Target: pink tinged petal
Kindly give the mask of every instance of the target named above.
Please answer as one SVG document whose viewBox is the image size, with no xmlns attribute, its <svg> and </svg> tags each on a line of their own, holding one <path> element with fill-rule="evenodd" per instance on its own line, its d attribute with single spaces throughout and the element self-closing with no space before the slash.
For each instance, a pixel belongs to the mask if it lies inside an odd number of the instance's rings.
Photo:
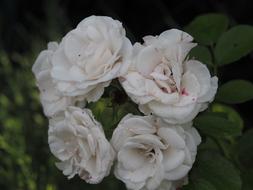
<svg viewBox="0 0 253 190">
<path fill-rule="evenodd" d="M 55 51 L 56 51 L 59 46 L 57 42 L 50 42 L 47 44 L 48 50 Z"/>
<path fill-rule="evenodd" d="M 197 130 L 193 127 L 191 127 L 191 128 L 186 131 L 193 137 L 193 138 L 197 146 L 198 145 L 201 143 L 201 137 Z"/>
<path fill-rule="evenodd" d="M 133 137 L 129 137 L 127 140 L 132 142 L 145 144 L 148 145 L 152 146 L 153 147 L 157 147 L 161 149 L 165 149 L 168 147 L 162 143 L 158 136 L 157 136 L 150 134 L 145 134 L 143 135 L 137 135 Z"/>
<path fill-rule="evenodd" d="M 144 43 L 146 46 L 154 44 L 157 42 L 157 38 L 158 37 L 149 35 L 144 37 L 143 38 Z"/>
<path fill-rule="evenodd" d="M 177 124 L 183 124 L 189 122 L 195 118 L 196 116 L 200 111 L 201 105 L 199 104 L 191 104 L 181 107 L 175 107 L 175 110 L 173 111 L 177 111 L 179 112 L 177 116 L 173 118 L 169 118 L 169 117 L 163 119 L 168 123 Z M 182 116 L 180 118 L 180 112 L 185 116 Z"/>
<path fill-rule="evenodd" d="M 89 92 L 86 96 L 86 100 L 89 102 L 94 102 L 98 101 L 101 96 L 102 96 L 104 92 L 104 88 L 108 86 L 109 86 L 109 85 L 111 81 L 107 81 L 109 82 L 102 83 L 97 85 L 96 88 L 95 88 Z"/>
<path fill-rule="evenodd" d="M 126 129 L 135 134 L 151 134 L 156 132 L 156 128 L 154 127 L 148 122 L 141 118 L 132 118 L 130 119 L 126 121 L 125 121 L 124 125 Z"/>
<path fill-rule="evenodd" d="M 137 170 L 128 170 L 128 168 L 123 168 L 117 171 L 117 173 L 119 177 L 124 179 L 125 180 L 129 180 L 134 183 L 142 182 L 146 180 L 150 177 L 155 173 L 155 170 L 156 166 L 154 164 L 147 161 L 143 163 L 143 167 L 142 167 Z"/>
<path fill-rule="evenodd" d="M 120 55 L 122 58 L 123 59 L 122 62 L 121 68 L 119 72 L 119 76 L 124 76 L 127 72 L 130 65 L 131 64 L 130 57 L 132 57 L 133 51 L 133 47 L 129 39 L 125 37 L 124 36 L 124 40 L 120 51 Z"/>
<path fill-rule="evenodd" d="M 145 182 L 146 181 L 138 182 L 134 182 L 128 179 L 126 179 L 127 173 L 123 171 L 125 170 L 122 168 L 121 168 L 120 164 L 117 164 L 115 168 L 114 173 L 115 177 L 124 182 L 127 188 L 130 189 L 136 189 L 140 190 L 143 186 L 144 188 Z"/>
<path fill-rule="evenodd" d="M 185 153 L 185 157 L 184 164 L 191 166 L 192 166 L 193 162 L 195 161 L 195 157 L 191 156 L 193 155 L 192 152 L 191 153 L 187 147 L 184 151 Z"/>
<path fill-rule="evenodd" d="M 41 71 L 37 76 L 37 83 L 40 90 L 40 95 L 42 100 L 51 101 L 57 100 L 59 99 L 59 95 L 56 90 L 50 75 L 50 72 L 47 70 L 43 71 Z"/>
<path fill-rule="evenodd" d="M 132 190 L 132 189 L 136 189 L 140 190 L 145 184 L 145 182 L 134 183 L 127 181 L 129 182 L 125 182 L 125 184 L 127 188 L 127 189 Z"/>
<path fill-rule="evenodd" d="M 202 96 L 198 98 L 198 102 L 209 102 L 213 101 L 214 98 L 217 91 L 218 85 L 218 78 L 215 76 L 211 78 L 211 85 L 209 89 L 206 94 L 205 94 Z"/>
<path fill-rule="evenodd" d="M 136 72 L 132 72 L 123 77 L 125 79 L 122 83 L 123 86 L 126 91 L 132 93 L 137 96 L 143 96 L 147 94 L 145 87 L 146 79 L 138 73 Z"/>
<path fill-rule="evenodd" d="M 179 100 L 179 96 L 178 93 L 171 93 L 171 94 L 163 92 L 157 85 L 153 80 L 146 79 L 145 87 L 148 94 L 149 95 L 155 97 L 155 100 L 165 104 L 170 103 L 175 103 Z"/>
<path fill-rule="evenodd" d="M 181 81 L 182 69 L 182 63 L 178 62 L 172 60 L 171 62 L 172 66 L 172 71 L 174 80 L 176 84 L 177 89 L 180 90 Z"/>
<path fill-rule="evenodd" d="M 155 101 L 151 101 L 148 105 L 151 112 L 158 116 L 162 117 L 166 122 L 171 123 L 177 123 L 179 124 L 188 122 L 194 118 L 197 114 L 199 110 L 199 106 L 195 104 L 191 104 L 186 106 L 180 107 L 176 105 L 175 106 L 166 104 L 163 104 Z"/>
<path fill-rule="evenodd" d="M 94 41 L 98 41 L 101 40 L 102 37 L 98 30 L 93 26 L 91 26 L 91 25 L 87 27 L 87 34 L 90 39 Z"/>
<path fill-rule="evenodd" d="M 210 73 L 208 69 L 205 65 L 198 61 L 194 60 L 189 60 L 191 61 L 187 61 L 185 65 L 185 71 L 188 72 L 192 73 L 196 78 L 200 86 L 200 90 L 198 94 L 199 98 L 200 97 L 204 95 L 209 91 L 211 84 L 211 78 Z"/>
<path fill-rule="evenodd" d="M 67 106 L 72 105 L 74 102 L 71 98 L 67 97 L 62 97 L 57 100 L 53 101 L 49 101 L 42 99 L 41 102 L 43 106 L 43 108 L 45 115 L 49 117 L 50 116 L 52 116 L 61 111 L 64 111 L 65 110 Z"/>
<path fill-rule="evenodd" d="M 177 130 L 174 130 L 168 127 L 169 128 L 161 127 L 163 128 L 159 128 L 157 133 L 170 147 L 178 149 L 184 149 L 186 145 L 185 144 L 184 139 L 175 131 Z"/>
<path fill-rule="evenodd" d="M 177 149 L 173 148 L 169 148 L 163 151 L 163 155 L 164 159 L 163 158 L 164 170 L 167 172 L 173 170 L 178 167 L 184 162 L 185 158 L 185 154 L 184 150 Z"/>
<path fill-rule="evenodd" d="M 182 165 L 180 166 L 175 169 L 165 173 L 165 178 L 168 180 L 178 180 L 186 176 L 187 174 L 191 168 L 191 167 L 186 165 Z"/>
<path fill-rule="evenodd" d="M 68 61 L 68 60 L 64 52 L 64 40 L 63 40 L 60 45 L 59 47 L 54 53 L 52 57 L 52 66 L 54 67 L 59 66 L 57 67 L 62 67 L 66 70 L 67 70 L 71 67 L 72 63 Z"/>
<path fill-rule="evenodd" d="M 161 190 L 176 190 L 176 186 L 175 188 L 172 181 L 164 180 L 163 180 L 158 189 Z"/>
<path fill-rule="evenodd" d="M 141 154 L 138 149 L 139 148 L 133 147 L 132 148 L 128 147 L 126 148 L 124 148 L 118 152 L 118 160 L 122 163 L 123 167 L 127 169 L 128 170 L 134 171 L 139 169 L 143 167 L 144 167 L 146 161 L 147 163 L 148 161 L 144 154 Z"/>
<path fill-rule="evenodd" d="M 78 28 L 73 30 L 67 34 L 64 40 L 65 40 L 64 45 L 64 52 L 69 61 L 73 64 L 76 63 L 80 56 L 81 52 L 82 49 L 85 44 L 81 38 L 77 35 L 74 33 L 80 33 L 79 29 Z"/>
<path fill-rule="evenodd" d="M 177 29 L 170 29 L 172 30 L 167 30 L 160 34 L 158 38 L 162 41 L 166 41 L 168 43 L 174 43 L 185 42 L 189 42 L 193 41 L 193 37 L 186 33 Z"/>
<path fill-rule="evenodd" d="M 156 189 L 158 188 L 160 190 L 158 187 L 158 185 L 159 187 L 161 183 L 164 178 L 164 170 L 162 166 L 158 166 L 156 170 L 156 172 L 148 181 L 147 179 L 146 187 L 147 189 L 152 190 Z"/>
<path fill-rule="evenodd" d="M 68 162 L 61 162 L 55 163 L 56 167 L 61 170 L 62 170 L 64 175 L 68 176 L 68 180 L 69 179 L 73 178 L 76 173 L 73 168 L 73 165 L 67 161 Z"/>
<path fill-rule="evenodd" d="M 42 71 L 47 70 L 49 70 L 51 67 L 51 62 L 50 64 L 51 60 L 50 61 L 51 57 L 51 53 L 53 53 L 47 50 L 45 50 L 41 52 L 37 58 L 33 66 L 32 67 L 32 71 L 37 79 L 38 74 Z"/>
<path fill-rule="evenodd" d="M 190 72 L 187 72 L 183 75 L 182 80 L 182 89 L 181 93 L 183 93 L 182 96 L 191 96 L 193 98 L 197 98 L 198 95 L 201 89 L 201 87 L 199 83 L 199 82 L 195 76 L 196 75 L 191 74 Z"/>
<path fill-rule="evenodd" d="M 81 82 L 82 81 L 86 79 L 85 73 L 77 66 L 73 65 L 70 69 L 69 72 L 69 76 L 71 81 Z"/>
<path fill-rule="evenodd" d="M 163 81 L 165 80 L 168 80 L 169 78 L 169 77 L 160 73 L 154 72 L 153 72 L 150 74 L 154 79 Z"/>
<path fill-rule="evenodd" d="M 54 66 L 51 71 L 51 74 L 52 78 L 57 79 L 55 80 L 67 81 L 71 81 L 73 80 L 71 76 L 70 78 L 70 74 L 69 72 L 71 68 L 72 67 L 67 68 L 59 66 Z"/>
<path fill-rule="evenodd" d="M 93 156 L 95 156 L 95 152 L 97 147 L 97 143 L 93 136 L 90 134 L 88 134 L 87 138 L 90 150 Z"/>
<path fill-rule="evenodd" d="M 140 51 L 138 56 L 137 59 L 137 68 L 138 72 L 139 72 L 144 76 L 148 77 L 149 75 L 160 62 L 161 60 L 161 56 L 157 50 L 156 51 L 155 47 L 149 46 Z"/>
</svg>

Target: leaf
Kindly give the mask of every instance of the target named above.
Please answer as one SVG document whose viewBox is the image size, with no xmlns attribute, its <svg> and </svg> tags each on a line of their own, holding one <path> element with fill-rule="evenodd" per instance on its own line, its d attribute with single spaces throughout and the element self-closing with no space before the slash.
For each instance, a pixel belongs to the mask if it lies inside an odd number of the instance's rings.
<svg viewBox="0 0 253 190">
<path fill-rule="evenodd" d="M 216 190 L 216 188 L 209 182 L 203 179 L 199 179 L 195 181 L 186 186 L 183 186 L 182 190 Z"/>
<path fill-rule="evenodd" d="M 220 87 L 216 96 L 216 99 L 220 101 L 225 103 L 232 104 L 242 103 L 253 99 L 253 85 L 251 82 L 244 80 L 232 80 L 224 84 Z"/>
<path fill-rule="evenodd" d="M 238 136 L 241 134 L 241 130 L 239 126 L 236 125 L 236 123 L 232 122 L 225 118 L 219 116 L 212 113 L 213 114 L 206 114 L 198 116 L 194 121 L 194 126 L 198 129 L 204 134 L 215 138 L 223 138 L 233 136 Z"/>
<path fill-rule="evenodd" d="M 212 60 L 210 51 L 204 46 L 197 46 L 193 48 L 190 52 L 190 57 L 191 59 L 195 59 L 200 61 L 204 63 L 205 64 L 212 66 Z"/>
<path fill-rule="evenodd" d="M 220 148 L 218 144 L 216 143 L 218 142 L 213 141 L 215 140 L 209 137 L 208 137 L 204 139 L 203 139 L 201 144 L 198 146 L 198 150 L 209 150 L 216 151 L 220 151 Z"/>
<path fill-rule="evenodd" d="M 245 172 L 242 174 L 242 178 L 243 182 L 242 190 L 252 190 L 253 188 L 253 179 L 252 181 L 253 177 L 253 170 L 247 170 L 247 172 Z"/>
<path fill-rule="evenodd" d="M 215 152 L 209 151 L 203 151 L 198 154 L 197 160 L 196 167 L 193 174 L 194 176 L 193 180 L 201 178 L 204 179 L 214 186 L 217 190 L 241 190 L 242 183 L 241 180 L 240 176 L 238 172 L 232 163 L 219 154 Z"/>
<path fill-rule="evenodd" d="M 228 19 L 225 15 L 213 13 L 209 13 L 211 14 L 207 14 L 196 17 L 185 29 L 188 33 L 189 33 L 194 37 L 196 41 L 204 45 L 210 45 L 216 42 L 222 33 L 225 32 L 228 26 Z"/>
<path fill-rule="evenodd" d="M 238 60 L 249 53 L 253 50 L 253 27 L 248 25 L 239 25 L 234 27 L 222 35 L 218 41 L 214 51 L 216 59 L 218 65 L 225 65 L 234 62 Z"/>
<path fill-rule="evenodd" d="M 243 135 L 241 139 L 239 140 L 238 145 L 238 152 L 239 160 L 243 165 L 246 169 L 251 168 L 253 169 L 253 161 L 252 163 L 253 157 L 253 129 L 251 129 Z"/>
<path fill-rule="evenodd" d="M 240 115 L 236 110 L 229 106 L 217 103 L 216 103 L 211 106 L 211 108 L 212 112 L 217 113 L 225 113 L 229 121 L 231 121 L 237 124 L 240 128 L 241 129 L 243 128 L 244 124 L 243 120 Z"/>
</svg>

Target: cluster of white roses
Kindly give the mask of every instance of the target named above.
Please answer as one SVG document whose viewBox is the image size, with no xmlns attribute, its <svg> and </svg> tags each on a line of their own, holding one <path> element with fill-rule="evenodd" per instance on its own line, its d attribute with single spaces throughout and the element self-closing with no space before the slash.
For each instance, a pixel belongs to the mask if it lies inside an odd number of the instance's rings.
<svg viewBox="0 0 253 190">
<path fill-rule="evenodd" d="M 128 189 L 139 190 L 148 190 L 163 189 L 174 190 L 186 182 L 188 173 L 194 163 L 197 151 L 197 147 L 200 143 L 201 139 L 196 129 L 192 127 L 192 119 L 200 112 L 207 108 L 208 103 L 213 100 L 217 87 L 217 77 L 211 77 L 207 67 L 198 61 L 194 60 L 188 60 L 187 54 L 196 44 L 192 43 L 193 38 L 186 33 L 176 29 L 168 30 L 157 36 L 145 36 L 143 44 L 138 43 L 132 44 L 125 35 L 125 31 L 120 22 L 109 17 L 91 16 L 80 22 L 77 27 L 66 35 L 60 43 L 52 42 L 48 44 L 48 49 L 41 52 L 32 68 L 36 78 L 45 115 L 49 118 L 49 144 L 51 152 L 61 161 L 55 165 L 69 178 L 78 175 L 87 182 L 95 184 L 99 182 L 110 173 L 110 169 L 116 159 L 114 175 L 125 183 Z M 114 132 L 110 143 L 106 138 L 101 124 L 94 119 L 91 110 L 84 108 L 87 102 L 95 102 L 102 96 L 105 87 L 109 86 L 111 81 L 118 77 L 121 84 L 131 99 L 139 105 L 139 109 L 143 112 L 145 116 L 127 115 L 121 120 Z"/>
</svg>

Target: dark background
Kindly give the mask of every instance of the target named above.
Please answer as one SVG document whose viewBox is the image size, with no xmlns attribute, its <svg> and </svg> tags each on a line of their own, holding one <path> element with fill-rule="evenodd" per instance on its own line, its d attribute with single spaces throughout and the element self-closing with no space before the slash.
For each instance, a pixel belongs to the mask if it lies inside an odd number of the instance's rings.
<svg viewBox="0 0 253 190">
<path fill-rule="evenodd" d="M 45 189 L 49 190 L 60 189 L 80 189 L 86 187 L 90 189 L 98 189 L 95 187 L 87 186 L 77 178 L 68 182 L 59 171 L 55 169 L 54 161 L 49 151 L 47 143 L 47 122 L 43 115 L 37 98 L 38 94 L 30 69 L 36 57 L 41 50 L 45 48 L 48 41 L 56 40 L 59 41 L 66 33 L 77 25 L 84 18 L 91 15 L 103 15 L 110 16 L 123 22 L 128 36 L 132 42 L 141 41 L 142 37 L 146 35 L 157 35 L 166 30 L 172 28 L 177 28 L 182 29 L 195 17 L 201 14 L 215 12 L 222 13 L 228 16 L 230 20 L 230 26 L 238 24 L 253 24 L 253 0 L 179 0 L 175 1 L 163 0 L 112 0 L 108 1 L 98 0 L 82 0 L 78 1 L 70 0 L 46 0 L 42 1 L 34 0 L 30 1 L 20 0 L 0 0 L 0 62 L 2 62 L 0 66 L 0 125 L 0 189 Z M 253 53 L 234 63 L 224 67 L 219 70 L 219 80 L 221 84 L 232 79 L 246 79 L 253 82 Z M 245 128 L 251 128 L 252 124 L 252 116 L 253 101 L 234 106 L 240 113 L 245 121 Z M 7 148 L 1 143 L 1 137 L 5 140 L 7 144 L 19 150 L 14 153 L 9 153 Z M 110 182 L 104 182 L 100 187 L 110 188 Z M 23 162 L 16 159 L 21 153 L 18 152 L 22 149 Z M 12 125 L 18 128 L 13 130 Z M 122 187 L 120 183 L 117 187 Z"/>
</svg>

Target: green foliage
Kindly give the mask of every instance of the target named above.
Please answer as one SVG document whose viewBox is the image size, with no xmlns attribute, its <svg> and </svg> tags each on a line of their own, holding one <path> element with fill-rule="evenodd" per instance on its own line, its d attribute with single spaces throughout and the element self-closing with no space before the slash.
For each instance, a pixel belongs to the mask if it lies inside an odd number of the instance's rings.
<svg viewBox="0 0 253 190">
<path fill-rule="evenodd" d="M 199 179 L 203 179 L 210 183 L 208 183 L 200 184 L 203 186 L 205 185 L 206 188 L 210 188 L 210 190 L 214 189 L 219 190 L 240 190 L 242 185 L 240 175 L 238 171 L 232 163 L 218 153 L 210 151 L 204 151 L 199 153 L 197 157 L 196 167 L 192 176 L 192 178 L 199 180 Z"/>
<path fill-rule="evenodd" d="M 217 100 L 230 104 L 242 103 L 253 99 L 253 85 L 251 82 L 244 80 L 232 80 L 222 85 L 219 89 L 216 97 L 217 99 Z"/>
<path fill-rule="evenodd" d="M 194 126 L 201 131 L 205 135 L 217 138 L 223 138 L 233 136 L 237 136 L 241 134 L 241 130 L 239 126 L 234 122 L 230 121 L 226 118 L 219 116 L 221 115 L 215 114 L 205 114 L 197 117 L 194 121 Z"/>
<path fill-rule="evenodd" d="M 253 50 L 253 28 L 252 26 L 244 25 L 239 25 L 232 28 L 228 31 L 223 34 L 217 43 L 217 45 L 215 49 L 215 54 L 217 62 L 220 65 L 225 65 L 234 62 L 238 60 L 249 53 Z"/>
<path fill-rule="evenodd" d="M 209 66 L 212 66 L 212 57 L 210 52 L 208 48 L 204 46 L 200 46 L 200 45 L 195 47 L 191 50 L 190 54 L 190 58 L 198 60 L 205 64 Z"/>
<path fill-rule="evenodd" d="M 22 189 L 32 190 L 39 189 L 46 189 L 46 186 L 51 185 L 51 178 L 46 174 L 54 171 L 48 150 L 45 145 L 47 140 L 47 124 L 41 112 L 41 107 L 38 98 L 38 93 L 35 85 L 34 78 L 30 70 L 33 55 L 22 55 L 15 53 L 11 57 L 1 50 L 0 51 L 0 65 L 1 69 L 0 73 L 1 79 L 0 108 L 0 158 L 0 178 L 2 179 L 0 182 L 0 189 L 11 189 L 9 190 Z M 13 61 L 14 59 L 19 69 L 15 71 Z M 41 150 L 39 152 L 35 151 L 37 149 Z"/>
<path fill-rule="evenodd" d="M 183 187 L 182 190 L 216 190 L 215 186 L 213 185 L 209 182 L 205 180 L 200 178 L 201 179 L 198 179 L 192 183 L 188 185 Z"/>
<path fill-rule="evenodd" d="M 253 169 L 253 136 L 253 129 L 251 129 L 243 135 L 243 137 L 239 140 L 238 145 L 238 153 L 239 159 L 243 166 L 247 169 Z"/>
<path fill-rule="evenodd" d="M 39 25 L 45 26 L 40 35 L 36 36 L 32 35 L 23 36 L 29 43 L 28 49 L 25 53 L 16 51 L 8 53 L 0 48 L 0 82 L 1 86 L 0 101 L 0 190 L 27 190 L 88 189 L 92 190 L 107 189 L 125 189 L 124 184 L 111 175 L 98 185 L 89 185 L 77 177 L 69 181 L 54 165 L 55 160 L 49 150 L 47 139 L 47 120 L 43 115 L 34 78 L 31 72 L 31 67 L 38 52 L 45 47 L 45 41 L 58 39 L 67 27 L 65 20 L 63 25 L 61 21 L 63 11 L 59 10 L 52 1 L 47 1 L 48 5 L 46 13 L 47 23 L 37 23 L 35 29 Z M 236 104 L 245 102 L 253 99 L 253 86 L 251 82 L 243 80 L 231 80 L 219 87 L 218 93 L 214 102 L 206 112 L 200 114 L 194 121 L 194 125 L 201 132 L 202 142 L 198 149 L 198 156 L 189 177 L 189 185 L 185 186 L 182 190 L 253 190 L 253 167 L 252 163 L 253 157 L 253 129 L 244 132 L 250 126 L 245 126 L 243 118 L 236 108 L 226 104 Z M 234 62 L 251 52 L 253 48 L 253 41 L 252 26 L 235 26 L 226 32 L 229 22 L 226 16 L 219 14 L 208 14 L 197 17 L 185 28 L 200 44 L 190 52 L 190 57 L 201 61 L 207 65 L 215 75 L 219 74 L 219 82 L 224 83 L 219 67 Z M 109 140 L 114 129 L 122 118 L 128 113 L 141 114 L 135 104 L 131 103 L 117 81 L 113 81 L 112 86 L 107 88 L 104 95 L 98 102 L 87 105 L 93 112 L 97 120 L 101 122 Z"/>
<path fill-rule="evenodd" d="M 200 131 L 202 138 L 202 142 L 198 149 L 198 155 L 194 166 L 190 174 L 190 183 L 183 188 L 183 190 L 231 190 L 248 190 L 253 189 L 253 167 L 252 163 L 253 157 L 253 133 L 252 129 L 245 133 L 244 131 L 245 127 L 244 120 L 234 107 L 230 106 L 226 104 L 237 104 L 246 102 L 253 99 L 253 84 L 248 81 L 240 79 L 241 80 L 231 80 L 220 86 L 214 102 L 207 111 L 197 116 L 194 122 L 194 126 Z M 253 27 L 244 25 L 235 26 L 226 31 L 229 22 L 225 16 L 214 14 L 206 14 L 198 17 L 191 22 L 186 28 L 189 33 L 194 36 L 196 41 L 202 45 L 194 48 L 190 53 L 190 58 L 200 60 L 208 66 L 215 75 L 219 74 L 219 81 L 223 83 L 222 73 L 219 73 L 219 67 L 236 61 L 248 54 L 253 50 Z M 224 102 L 222 104 L 216 102 Z"/>
<path fill-rule="evenodd" d="M 225 32 L 228 26 L 228 18 L 224 15 L 212 13 L 211 14 L 207 14 L 196 17 L 185 29 L 188 32 L 195 38 L 195 40 L 201 44 L 206 45 L 211 45 L 215 43 L 223 32 Z"/>
<path fill-rule="evenodd" d="M 253 179 L 252 181 L 253 177 L 253 170 L 251 169 L 252 170 L 248 170 L 242 174 L 242 178 L 243 182 L 242 190 L 252 190 L 253 188 Z"/>
<path fill-rule="evenodd" d="M 233 108 L 229 106 L 217 103 L 216 103 L 211 106 L 211 107 L 212 112 L 219 113 L 224 113 L 229 121 L 233 122 L 234 123 L 241 129 L 243 129 L 244 125 L 244 124 L 243 120 L 238 112 Z"/>
</svg>

